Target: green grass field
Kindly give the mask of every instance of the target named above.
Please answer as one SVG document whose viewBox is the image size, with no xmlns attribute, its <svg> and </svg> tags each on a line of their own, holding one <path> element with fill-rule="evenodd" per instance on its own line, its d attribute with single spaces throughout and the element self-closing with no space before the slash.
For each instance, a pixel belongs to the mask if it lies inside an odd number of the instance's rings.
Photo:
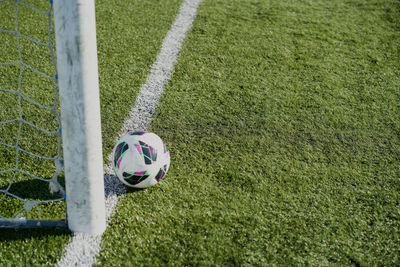
<svg viewBox="0 0 400 267">
<path fill-rule="evenodd" d="M 59 105 L 54 103 L 54 94 L 55 82 L 25 67 L 20 76 L 20 65 L 4 65 L 0 66 L 0 88 L 21 92 L 25 97 L 19 98 L 17 94 L 11 94 L 10 92 L 0 91 L 0 122 L 9 121 L 17 118 L 21 118 L 47 131 L 57 132 L 60 127 L 57 121 L 55 112 L 48 109 Z M 21 58 L 24 63 L 50 77 L 55 77 L 55 68 L 53 64 L 49 48 L 43 45 L 38 44 L 21 37 L 18 42 L 16 35 L 5 32 L 0 32 L 0 63 L 18 62 Z M 0 142 L 14 145 L 18 142 L 19 147 L 32 153 L 51 158 L 58 156 L 58 136 L 54 134 L 48 134 L 26 124 L 20 125 L 17 120 L 11 123 L 0 124 Z M 22 152 L 17 153 L 14 148 L 0 145 L 0 171 L 17 168 L 45 179 L 51 179 L 55 171 L 54 160 L 41 159 Z M 0 173 L 0 188 L 25 199 L 37 201 L 61 198 L 61 195 L 52 196 L 49 192 L 47 183 L 19 173 L 13 178 L 14 172 Z M 48 16 L 35 12 L 23 5 L 18 5 L 18 29 L 20 33 L 43 43 L 47 43 L 49 38 L 48 27 Z M 15 6 L 12 0 L 0 3 L 1 16 L 0 29 L 7 30 L 15 30 L 16 25 Z M 11 197 L 0 194 L 0 216 L 11 217 L 23 207 L 24 203 Z M 39 205 L 41 218 L 63 218 L 65 206 L 63 202 Z M 23 212 L 21 215 L 28 218 L 37 218 L 39 214 L 37 209 L 33 208 L 30 213 Z M 36 7 L 44 11 L 49 11 L 49 2 L 43 1 L 36 4 Z M 48 108 L 44 109 L 28 100 L 28 98 L 33 101 Z M 16 164 L 18 158 L 18 167 Z"/>
<path fill-rule="evenodd" d="M 243 265 L 259 266 L 278 265 L 319 265 L 391 266 L 400 265 L 400 6 L 399 0 L 337 1 L 204 0 L 198 11 L 198 15 L 181 51 L 174 75 L 166 88 L 150 130 L 160 135 L 168 145 L 172 158 L 170 172 L 160 184 L 145 190 L 129 190 L 119 203 L 109 227 L 103 236 L 102 250 L 98 258 L 98 266 L 216 265 L 220 266 Z M 164 37 L 178 12 L 181 1 L 137 1 L 111 3 L 104 1 L 96 1 L 100 81 L 105 164 L 123 122 L 132 106 L 140 86 L 144 83 Z M 59 258 L 71 234 L 60 230 L 11 231 L 0 230 L 0 266 L 37 265 L 53 265 Z M 1 105 L 6 105 L 4 98 L 0 97 Z"/>
</svg>

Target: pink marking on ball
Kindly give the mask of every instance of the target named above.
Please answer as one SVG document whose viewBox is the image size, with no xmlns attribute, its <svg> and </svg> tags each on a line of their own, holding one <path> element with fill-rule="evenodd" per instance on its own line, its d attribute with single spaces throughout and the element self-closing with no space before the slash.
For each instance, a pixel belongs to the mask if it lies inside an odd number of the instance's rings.
<svg viewBox="0 0 400 267">
<path fill-rule="evenodd" d="M 142 149 L 140 145 L 135 145 L 135 146 L 141 156 L 143 154 Z"/>
<path fill-rule="evenodd" d="M 118 169 L 120 166 L 120 164 L 122 160 L 122 157 L 120 157 L 117 162 Z"/>
</svg>

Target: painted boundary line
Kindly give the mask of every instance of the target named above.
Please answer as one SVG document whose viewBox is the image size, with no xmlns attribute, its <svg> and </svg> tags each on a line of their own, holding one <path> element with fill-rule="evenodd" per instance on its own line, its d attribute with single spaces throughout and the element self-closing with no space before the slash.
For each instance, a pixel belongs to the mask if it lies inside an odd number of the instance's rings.
<svg viewBox="0 0 400 267">
<path fill-rule="evenodd" d="M 129 117 L 124 123 L 119 135 L 116 139 L 130 131 L 139 130 L 147 130 L 151 123 L 152 117 L 156 110 L 162 94 L 164 86 L 168 83 L 172 75 L 174 67 L 176 63 L 181 46 L 195 18 L 199 6 L 202 0 L 185 0 L 181 7 L 175 21 L 164 40 L 156 61 L 153 65 L 145 84 L 141 88 L 136 100 L 135 104 L 129 115 Z M 96 256 L 100 253 L 101 236 L 93 236 L 85 234 L 74 234 L 69 244 L 66 245 L 64 253 L 57 264 L 59 266 L 92 266 L 96 261 Z M 111 158 L 109 154 L 109 163 L 106 168 L 105 180 L 106 218 L 108 223 L 117 204 L 119 199 L 125 191 L 125 187 L 116 177 L 112 175 Z"/>
</svg>

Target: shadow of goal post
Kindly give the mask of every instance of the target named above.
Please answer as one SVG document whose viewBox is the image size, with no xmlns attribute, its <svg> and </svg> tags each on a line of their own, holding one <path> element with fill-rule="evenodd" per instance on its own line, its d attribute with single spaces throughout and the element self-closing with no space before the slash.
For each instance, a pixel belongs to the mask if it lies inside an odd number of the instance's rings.
<svg viewBox="0 0 400 267">
<path fill-rule="evenodd" d="M 54 0 L 53 4 L 56 41 L 56 48 L 61 114 L 64 162 L 66 185 L 66 201 L 68 226 L 71 231 L 80 233 L 97 234 L 103 233 L 106 227 L 105 210 L 103 164 L 101 130 L 100 107 L 97 58 L 95 12 L 94 0 Z"/>
</svg>

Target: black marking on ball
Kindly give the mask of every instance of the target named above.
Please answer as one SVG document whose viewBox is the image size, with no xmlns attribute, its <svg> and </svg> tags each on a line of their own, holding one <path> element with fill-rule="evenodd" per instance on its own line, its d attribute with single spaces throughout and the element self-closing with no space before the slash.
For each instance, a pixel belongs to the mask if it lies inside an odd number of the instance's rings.
<svg viewBox="0 0 400 267">
<path fill-rule="evenodd" d="M 145 164 L 148 165 L 153 164 L 151 163 L 157 160 L 157 153 L 156 149 L 141 141 L 139 141 L 140 146 L 141 146 L 144 157 Z"/>
<path fill-rule="evenodd" d="M 123 154 L 124 152 L 128 150 L 129 147 L 127 143 L 125 142 L 120 142 L 122 143 L 118 144 L 115 150 L 114 159 L 114 166 L 118 168 L 119 168 L 118 163 L 118 162 L 120 158 Z"/>
<path fill-rule="evenodd" d="M 161 168 L 155 177 L 156 180 L 159 181 L 164 177 L 164 170 L 162 169 Z"/>
<path fill-rule="evenodd" d="M 142 182 L 150 176 L 148 175 L 138 175 L 132 174 L 125 172 L 124 171 L 123 176 L 125 181 L 131 185 L 135 185 L 141 182 Z"/>
<path fill-rule="evenodd" d="M 160 169 L 156 176 L 155 177 L 156 180 L 159 181 L 163 178 L 164 178 L 166 173 L 167 167 L 167 165 L 164 165 L 164 167 Z"/>
</svg>

